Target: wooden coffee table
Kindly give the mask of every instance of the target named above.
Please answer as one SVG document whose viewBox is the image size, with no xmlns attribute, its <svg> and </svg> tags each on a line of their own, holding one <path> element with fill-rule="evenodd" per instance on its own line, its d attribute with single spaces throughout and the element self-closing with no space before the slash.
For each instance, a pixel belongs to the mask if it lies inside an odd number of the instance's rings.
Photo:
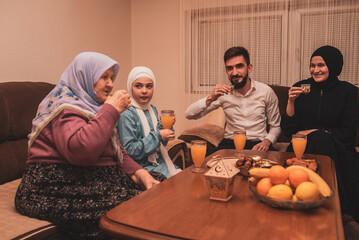
<svg viewBox="0 0 359 240">
<path fill-rule="evenodd" d="M 248 181 L 239 176 L 235 176 L 232 198 L 229 202 L 224 202 L 209 200 L 208 190 L 205 184 L 203 173 L 191 173 L 191 166 L 175 176 L 168 179 L 150 190 L 146 191 L 106 213 L 100 220 L 100 227 L 109 235 L 125 239 L 272 239 L 327 239 L 344 239 L 336 179 L 334 162 L 327 156 L 305 154 L 304 158 L 316 159 L 320 164 L 321 175 L 329 185 L 334 192 L 334 197 L 326 202 L 319 208 L 307 210 L 291 210 L 274 208 L 258 200 L 249 189 Z M 267 152 L 244 150 L 245 155 L 257 155 L 276 161 L 281 165 L 287 159 L 293 157 L 293 153 Z M 224 157 L 233 157 L 236 151 L 227 149 L 219 151 L 206 158 L 206 162 L 214 155 L 220 155 Z"/>
</svg>

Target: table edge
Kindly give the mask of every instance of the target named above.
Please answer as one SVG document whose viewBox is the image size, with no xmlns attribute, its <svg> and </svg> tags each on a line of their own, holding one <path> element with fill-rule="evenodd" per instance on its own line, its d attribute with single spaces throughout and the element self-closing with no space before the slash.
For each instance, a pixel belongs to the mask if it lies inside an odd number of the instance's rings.
<svg viewBox="0 0 359 240">
<path fill-rule="evenodd" d="M 156 232 L 150 231 L 135 227 L 123 224 L 113 221 L 110 219 L 105 215 L 100 218 L 99 224 L 100 228 L 104 231 L 106 231 L 106 234 L 110 235 L 117 238 L 119 237 L 123 237 L 126 239 L 148 239 L 150 236 L 150 239 L 157 240 L 173 240 L 184 239 L 183 237 L 179 237 L 167 235 Z"/>
</svg>

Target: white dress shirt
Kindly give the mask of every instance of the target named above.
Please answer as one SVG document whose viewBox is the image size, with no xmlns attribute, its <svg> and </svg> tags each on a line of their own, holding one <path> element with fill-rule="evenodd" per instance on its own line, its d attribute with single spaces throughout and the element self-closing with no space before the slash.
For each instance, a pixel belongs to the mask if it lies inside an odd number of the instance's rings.
<svg viewBox="0 0 359 240">
<path fill-rule="evenodd" d="M 222 107 L 226 116 L 225 134 L 224 138 L 233 139 L 233 132 L 236 130 L 246 130 L 247 140 L 258 141 L 263 141 L 265 138 L 269 140 L 274 144 L 281 131 L 280 126 L 280 115 L 278 105 L 278 99 L 272 88 L 265 84 L 250 79 L 251 83 L 251 86 L 248 92 L 244 95 L 234 91 L 220 97 L 207 107 L 206 102 L 207 97 L 201 99 L 189 106 L 185 112 L 186 119 L 198 119 L 204 116 L 208 113 L 220 107 Z M 267 132 L 267 123 L 269 127 L 269 132 Z"/>
</svg>

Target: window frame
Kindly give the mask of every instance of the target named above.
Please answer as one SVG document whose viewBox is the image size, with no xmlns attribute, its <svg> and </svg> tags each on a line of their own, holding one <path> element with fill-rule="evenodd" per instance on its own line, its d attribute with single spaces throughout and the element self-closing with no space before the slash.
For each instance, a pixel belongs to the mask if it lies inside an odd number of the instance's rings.
<svg viewBox="0 0 359 240">
<path fill-rule="evenodd" d="M 345 59 L 351 58 L 353 53 L 347 52 L 343 49 L 340 49 L 340 45 L 344 42 L 337 42 L 331 39 L 325 39 L 324 42 L 319 45 L 307 46 L 302 46 L 304 41 L 301 32 L 301 28 L 302 18 L 304 15 L 313 13 L 317 15 L 333 15 L 344 11 L 351 12 L 357 11 L 358 17 L 358 24 L 359 22 L 359 6 L 354 7 L 349 5 L 342 7 L 329 7 L 325 6 L 314 8 L 302 8 L 295 10 L 289 11 L 290 25 L 289 27 L 293 30 L 289 32 L 289 37 L 288 54 L 289 54 L 295 57 L 288 58 L 288 78 L 287 85 L 290 86 L 299 81 L 310 77 L 309 68 L 309 59 L 313 51 L 319 47 L 325 45 L 330 45 L 338 47 L 342 52 L 344 59 L 344 64 L 342 73 L 339 75 L 339 79 L 350 82 L 358 87 L 359 85 L 359 68 L 357 75 L 357 82 L 352 82 L 346 77 L 344 71 L 349 71 L 350 66 L 346 63 Z M 359 49 L 359 40 L 356 46 Z M 304 49 L 306 49 L 307 53 L 308 54 L 304 54 Z M 354 66 L 350 71 L 355 71 Z"/>
</svg>

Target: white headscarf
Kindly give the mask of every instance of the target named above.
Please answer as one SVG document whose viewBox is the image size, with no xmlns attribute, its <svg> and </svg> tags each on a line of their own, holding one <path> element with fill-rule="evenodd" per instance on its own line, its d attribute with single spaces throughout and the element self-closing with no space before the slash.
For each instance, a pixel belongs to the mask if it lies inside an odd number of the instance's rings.
<svg viewBox="0 0 359 240">
<path fill-rule="evenodd" d="M 138 67 L 134 67 L 129 74 L 127 84 L 127 90 L 131 97 L 131 102 L 133 106 L 133 103 L 139 107 L 144 110 L 148 110 L 150 104 L 149 102 L 146 104 L 141 104 L 136 102 L 133 97 L 132 90 L 132 86 L 134 82 L 135 81 L 140 78 L 143 77 L 145 77 L 151 79 L 153 82 L 153 89 L 155 89 L 156 83 L 155 77 L 153 73 L 150 68 L 140 66 Z"/>
<path fill-rule="evenodd" d="M 148 121 L 145 115 L 144 110 L 148 110 L 150 114 L 152 122 L 153 128 L 154 126 L 155 131 L 158 131 L 157 127 L 158 121 L 157 123 L 157 118 L 149 102 L 146 104 L 141 104 L 135 101 L 132 94 L 132 86 L 134 82 L 138 79 L 142 77 L 147 77 L 153 81 L 153 88 L 155 88 L 156 82 L 155 77 L 152 71 L 146 67 L 140 66 L 138 67 L 134 67 L 129 74 L 127 84 L 127 89 L 131 96 L 131 104 L 136 110 L 140 118 L 144 131 L 145 137 L 150 133 L 150 129 Z M 172 176 L 181 171 L 181 170 L 175 168 L 172 161 L 169 156 L 166 148 L 160 142 L 160 150 L 162 157 L 163 157 L 170 174 Z M 153 166 L 158 166 L 156 159 L 158 158 L 158 154 L 156 152 L 148 156 L 148 161 L 152 163 Z"/>
</svg>

